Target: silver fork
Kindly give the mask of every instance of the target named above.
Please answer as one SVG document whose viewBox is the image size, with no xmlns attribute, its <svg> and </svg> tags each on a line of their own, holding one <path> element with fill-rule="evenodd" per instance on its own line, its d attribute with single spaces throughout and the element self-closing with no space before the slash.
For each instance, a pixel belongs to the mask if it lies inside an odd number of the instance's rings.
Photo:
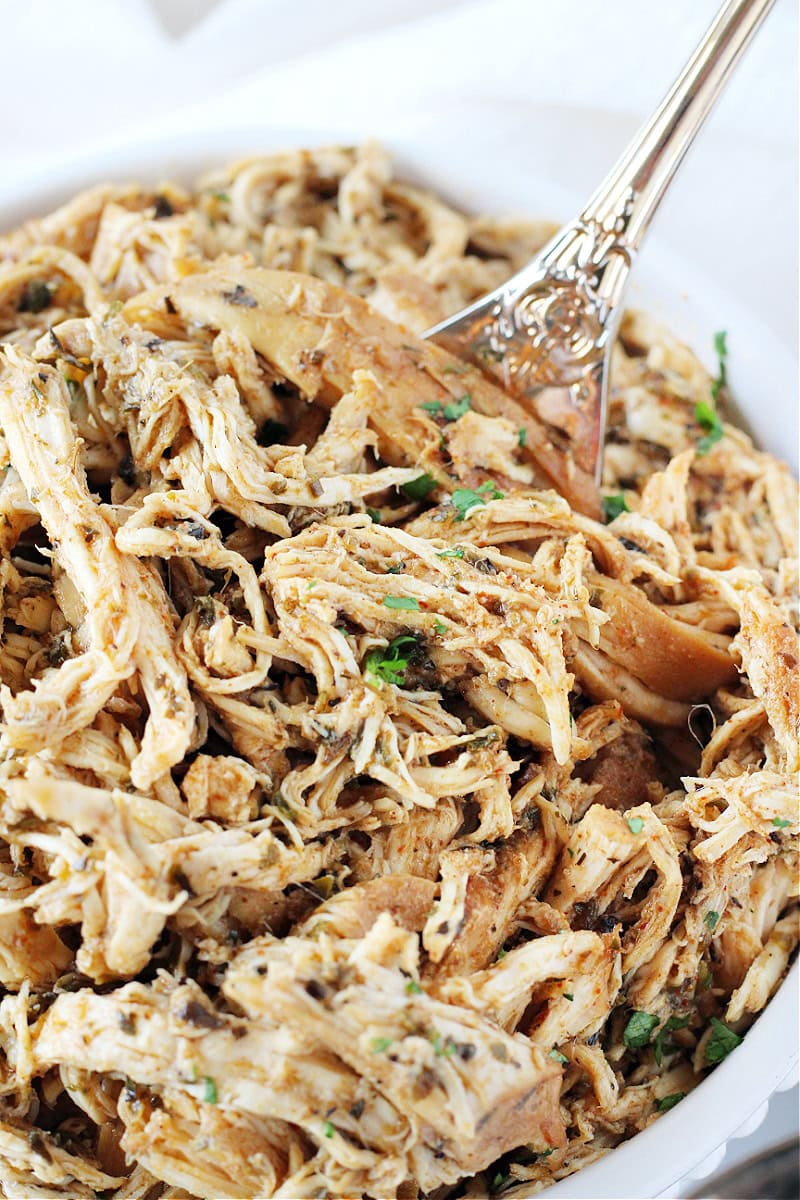
<svg viewBox="0 0 800 1200">
<path fill-rule="evenodd" d="M 424 334 L 460 357 L 474 362 L 501 379 L 503 386 L 546 426 L 551 443 L 565 455 L 565 472 L 588 474 L 589 492 L 595 491 L 601 475 L 610 353 L 622 311 L 621 301 L 630 271 L 644 235 L 682 159 L 752 37 L 775 0 L 727 0 L 668 95 L 575 220 L 556 234 L 530 263 L 499 288 Z"/>
</svg>

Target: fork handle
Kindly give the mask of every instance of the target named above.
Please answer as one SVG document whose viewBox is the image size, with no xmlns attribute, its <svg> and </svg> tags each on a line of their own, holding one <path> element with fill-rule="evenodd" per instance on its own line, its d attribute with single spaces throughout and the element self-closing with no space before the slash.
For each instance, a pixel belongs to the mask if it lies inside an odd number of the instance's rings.
<svg viewBox="0 0 800 1200">
<path fill-rule="evenodd" d="M 754 34 L 776 0 L 726 0 L 681 74 L 651 118 L 640 131 L 582 211 L 577 224 L 612 233 L 616 243 L 598 289 L 610 307 L 619 299 L 629 265 L 669 185 L 692 142 Z"/>
</svg>

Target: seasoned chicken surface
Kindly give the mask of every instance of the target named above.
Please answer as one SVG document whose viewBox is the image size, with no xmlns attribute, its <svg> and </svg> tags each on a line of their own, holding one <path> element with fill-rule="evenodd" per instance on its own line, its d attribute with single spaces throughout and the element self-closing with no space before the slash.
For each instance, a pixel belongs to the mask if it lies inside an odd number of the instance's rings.
<svg viewBox="0 0 800 1200">
<path fill-rule="evenodd" d="M 503 281 L 549 237 L 550 226 L 469 217 L 395 177 L 384 151 L 374 145 L 248 158 L 195 188 L 99 187 L 0 238 L 0 1196 L 9 1197 L 225 1198 L 529 1196 L 609 1152 L 674 1106 L 735 1048 L 782 980 L 797 947 L 798 740 L 796 487 L 787 469 L 722 420 L 726 381 L 724 334 L 718 377 L 642 314 L 626 318 L 615 354 L 602 496 L 554 450 L 545 413 L 531 414 L 487 376 L 419 337 L 421 331 Z"/>
</svg>

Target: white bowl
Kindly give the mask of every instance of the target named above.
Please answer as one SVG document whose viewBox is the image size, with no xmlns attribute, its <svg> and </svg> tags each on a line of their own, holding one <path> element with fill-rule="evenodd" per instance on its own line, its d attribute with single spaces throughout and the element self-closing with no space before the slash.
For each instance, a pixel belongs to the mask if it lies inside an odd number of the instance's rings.
<svg viewBox="0 0 800 1200">
<path fill-rule="evenodd" d="M 798 1060 L 797 1023 L 800 963 L 796 966 L 734 1053 L 678 1106 L 597 1163 L 546 1190 L 548 1197 L 577 1199 L 660 1197 L 687 1175 L 703 1175 L 715 1167 L 729 1138 L 751 1132 L 765 1115 L 768 1098 L 795 1075 Z M 795 358 L 769 322 L 783 301 L 766 279 L 744 279 L 739 297 L 722 292 L 703 269 L 702 255 L 683 259 L 655 229 L 637 265 L 628 301 L 659 316 L 713 367 L 712 338 L 718 328 L 729 333 L 729 376 L 743 419 L 763 447 L 797 464 L 797 367 Z M 604 129 L 596 114 L 465 103 L 456 104 L 430 120 L 404 129 L 400 121 L 386 139 L 404 172 L 425 182 L 472 210 L 570 218 L 585 198 L 558 179 L 546 132 L 556 122 L 563 145 L 569 145 L 570 122 L 583 134 L 589 119 L 602 140 Z M 44 213 L 79 189 L 101 181 L 192 179 L 205 170 L 242 154 L 343 140 L 319 130 L 246 128 L 170 132 L 52 160 L 6 184 L 0 202 L 0 230 L 32 215 Z M 713 227 L 707 237 L 734 246 L 740 231 Z M 619 138 L 606 132 L 608 166 L 619 148 Z M 785 213 L 773 219 L 795 220 L 790 197 Z M 353 141 L 375 131 L 352 130 Z M 527 146 L 524 160 L 519 157 L 519 145 Z M 705 211 L 699 197 L 698 221 Z"/>
</svg>

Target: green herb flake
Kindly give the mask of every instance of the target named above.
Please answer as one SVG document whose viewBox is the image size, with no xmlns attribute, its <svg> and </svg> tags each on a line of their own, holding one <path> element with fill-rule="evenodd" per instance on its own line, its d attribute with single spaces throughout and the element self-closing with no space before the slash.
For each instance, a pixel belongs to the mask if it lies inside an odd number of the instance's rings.
<svg viewBox="0 0 800 1200">
<path fill-rule="evenodd" d="M 786 828 L 790 826 L 792 822 L 790 820 L 778 817 L 774 817 L 772 821 L 772 825 L 777 828 L 782 829 Z"/>
<path fill-rule="evenodd" d="M 557 1050 L 557 1049 L 553 1049 L 549 1052 L 548 1056 L 552 1059 L 562 1064 L 568 1063 L 569 1059 Z"/>
<path fill-rule="evenodd" d="M 429 1039 L 433 1047 L 436 1057 L 451 1057 L 457 1053 L 458 1048 L 455 1042 L 449 1037 L 442 1039 L 441 1034 L 437 1031 L 432 1034 Z"/>
<path fill-rule="evenodd" d="M 705 1060 L 707 1064 L 714 1065 L 724 1060 L 742 1042 L 742 1038 L 733 1031 L 723 1022 L 717 1018 L 711 1018 L 711 1036 L 705 1046 Z"/>
<path fill-rule="evenodd" d="M 563 993 L 562 994 L 564 999 L 568 1000 L 569 1001 L 574 1001 L 574 994 L 565 992 Z"/>
<path fill-rule="evenodd" d="M 517 430 L 517 435 L 518 445 L 523 448 L 526 446 L 527 440 L 527 427 L 522 427 Z"/>
<path fill-rule="evenodd" d="M 498 952 L 496 957 L 496 961 L 500 961 L 506 957 L 508 952 L 505 948 L 501 948 Z"/>
<path fill-rule="evenodd" d="M 422 410 L 427 412 L 434 416 L 440 415 L 443 406 L 441 401 L 431 401 L 429 402 L 425 402 L 419 405 Z"/>
<path fill-rule="evenodd" d="M 464 394 L 462 397 L 445 405 L 442 410 L 443 415 L 447 421 L 456 421 L 470 409 L 471 405 L 471 398 L 469 394 Z"/>
<path fill-rule="evenodd" d="M 221 203 L 230 203 L 230 196 L 227 192 L 220 190 L 211 191 L 211 197 Z"/>
<path fill-rule="evenodd" d="M 630 512 L 624 493 L 620 493 L 602 497 L 602 509 L 605 522 L 609 523 L 625 512 Z"/>
<path fill-rule="evenodd" d="M 477 507 L 485 505 L 487 496 L 491 499 L 504 499 L 504 493 L 496 488 L 492 481 L 486 481 L 477 490 L 465 489 L 456 489 L 451 496 L 451 503 L 456 511 L 455 520 L 462 521 Z"/>
<path fill-rule="evenodd" d="M 707 401 L 700 400 L 695 407 L 695 420 L 705 432 L 703 437 L 697 442 L 697 453 L 702 456 L 708 453 L 711 449 L 724 436 L 724 428 L 718 413 Z"/>
<path fill-rule="evenodd" d="M 381 523 L 382 517 L 381 511 L 371 507 L 367 507 L 366 512 L 373 523 Z"/>
<path fill-rule="evenodd" d="M 423 500 L 437 485 L 437 481 L 428 473 L 424 473 L 415 479 L 401 485 L 401 489 L 411 500 Z"/>
<path fill-rule="evenodd" d="M 420 605 L 418 601 L 412 597 L 390 595 L 383 598 L 383 605 L 389 609 L 411 611 L 420 611 Z"/>
<path fill-rule="evenodd" d="M 434 630 L 437 634 L 442 635 L 448 632 L 448 626 L 443 622 L 437 618 L 434 622 Z"/>
<path fill-rule="evenodd" d="M 461 546 L 445 550 L 437 553 L 437 557 L 444 559 L 463 559 L 465 555 L 465 549 Z"/>
<path fill-rule="evenodd" d="M 204 1075 L 203 1080 L 203 1101 L 210 1104 L 218 1104 L 218 1094 L 216 1084 L 213 1078 Z"/>
<path fill-rule="evenodd" d="M 668 1036 L 672 1031 L 687 1027 L 689 1017 L 670 1017 L 653 1041 L 654 1053 L 656 1063 L 660 1068 L 665 1054 L 670 1053 L 676 1048 Z"/>
<path fill-rule="evenodd" d="M 676 1092 L 664 1097 L 658 1101 L 656 1107 L 659 1112 L 666 1112 L 677 1105 L 685 1097 L 686 1093 L 680 1092 Z"/>
<path fill-rule="evenodd" d="M 632 834 L 637 835 L 642 832 L 644 825 L 644 820 L 640 817 L 632 817 L 627 820 L 628 827 Z"/>
<path fill-rule="evenodd" d="M 711 932 L 713 931 L 718 923 L 720 918 L 720 914 L 713 910 L 709 910 L 705 915 L 703 919 L 705 924 Z"/>
<path fill-rule="evenodd" d="M 370 1048 L 372 1053 L 382 1053 L 387 1051 L 392 1044 L 393 1039 L 386 1037 L 373 1037 L 370 1042 Z"/>
<path fill-rule="evenodd" d="M 334 1138 L 335 1132 L 335 1128 L 329 1120 L 325 1120 L 323 1126 L 323 1133 L 325 1138 L 330 1139 Z"/>
<path fill-rule="evenodd" d="M 418 646 L 417 640 L 409 635 L 401 635 L 393 640 L 385 649 L 375 648 L 367 654 L 364 666 L 366 674 L 394 685 L 401 686 L 405 683 L 405 675 L 412 657 Z"/>
<path fill-rule="evenodd" d="M 490 1188 L 493 1194 L 499 1191 L 509 1182 L 510 1177 L 499 1170 L 493 1177 L 490 1183 Z"/>
<path fill-rule="evenodd" d="M 659 1017 L 640 1010 L 633 1010 L 623 1032 L 623 1042 L 630 1049 L 642 1048 L 650 1043 L 652 1032 L 659 1023 Z"/>
<path fill-rule="evenodd" d="M 715 402 L 722 388 L 727 385 L 727 358 L 728 354 L 727 343 L 727 331 L 718 331 L 714 336 L 714 349 L 718 358 L 718 373 L 711 385 L 711 397 Z"/>
<path fill-rule="evenodd" d="M 385 574 L 397 574 L 401 573 L 405 570 L 406 566 L 405 562 L 401 560 L 401 562 L 390 567 L 386 568 Z"/>
<path fill-rule="evenodd" d="M 405 992 L 409 995 L 416 995 L 423 994 L 423 989 L 417 981 L 413 979 L 409 979 L 405 985 Z"/>
</svg>

